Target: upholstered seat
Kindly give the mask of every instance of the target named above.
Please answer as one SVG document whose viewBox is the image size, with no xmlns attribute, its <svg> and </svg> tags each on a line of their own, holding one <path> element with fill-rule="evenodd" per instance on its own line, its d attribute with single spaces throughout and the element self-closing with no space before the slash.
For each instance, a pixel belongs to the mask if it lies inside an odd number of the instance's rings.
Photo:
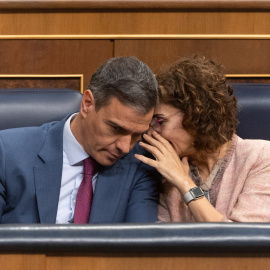
<svg viewBox="0 0 270 270">
<path fill-rule="evenodd" d="M 10 128 L 28 126 L 37 126 L 50 121 L 60 120 L 67 115 L 79 111 L 82 95 L 80 92 L 68 89 L 36 88 L 37 89 L 0 89 L 0 130 Z M 237 129 L 237 133 L 241 138 L 258 139 L 265 139 L 270 140 L 270 84 L 232 83 L 234 93 L 238 100 L 239 116 L 240 123 Z"/>
<path fill-rule="evenodd" d="M 10 128 L 30 126 L 38 126 L 44 123 L 56 120 L 60 120 L 67 115 L 79 111 L 82 97 L 81 93 L 77 91 L 68 89 L 49 89 L 38 88 L 34 89 L 0 89 L 0 130 Z"/>
<path fill-rule="evenodd" d="M 240 123 L 237 129 L 237 134 L 241 137 L 247 139 L 263 139 L 270 140 L 270 84 L 262 84 L 240 83 L 233 84 L 234 93 L 238 100 L 239 114 L 239 119 Z"/>
</svg>

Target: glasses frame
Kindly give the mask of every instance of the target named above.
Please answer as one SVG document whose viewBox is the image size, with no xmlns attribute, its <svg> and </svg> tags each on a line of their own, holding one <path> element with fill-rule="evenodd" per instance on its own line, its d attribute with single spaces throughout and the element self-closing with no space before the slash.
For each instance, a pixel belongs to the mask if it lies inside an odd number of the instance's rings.
<svg viewBox="0 0 270 270">
<path fill-rule="evenodd" d="M 167 120 L 171 118 L 177 114 L 181 112 L 182 111 L 178 111 L 176 112 L 175 112 L 164 117 L 161 118 L 163 119 L 157 119 L 157 117 L 153 117 L 150 123 L 150 127 L 152 128 L 159 133 L 162 131 L 161 121 L 162 123 L 165 120 Z"/>
</svg>

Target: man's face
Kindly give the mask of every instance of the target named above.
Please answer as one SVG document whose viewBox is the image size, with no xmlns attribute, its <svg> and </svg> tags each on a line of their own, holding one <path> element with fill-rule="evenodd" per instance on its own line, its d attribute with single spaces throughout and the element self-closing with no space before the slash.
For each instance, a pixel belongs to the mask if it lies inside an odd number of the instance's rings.
<svg viewBox="0 0 270 270">
<path fill-rule="evenodd" d="M 85 151 L 101 164 L 105 166 L 110 166 L 119 158 L 130 151 L 138 140 L 140 139 L 142 134 L 148 130 L 150 122 L 152 118 L 154 109 L 145 115 L 139 114 L 135 109 L 121 103 L 117 98 L 113 98 L 109 104 L 96 112 L 94 104 L 90 105 L 86 114 L 82 122 L 82 140 L 81 144 Z"/>
</svg>

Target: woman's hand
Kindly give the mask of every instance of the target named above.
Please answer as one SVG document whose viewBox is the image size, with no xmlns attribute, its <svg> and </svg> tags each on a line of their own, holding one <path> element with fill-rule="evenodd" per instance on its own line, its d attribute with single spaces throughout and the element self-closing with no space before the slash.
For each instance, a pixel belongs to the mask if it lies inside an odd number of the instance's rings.
<svg viewBox="0 0 270 270">
<path fill-rule="evenodd" d="M 192 187 L 195 187 L 195 185 L 188 175 L 189 171 L 188 157 L 183 157 L 181 160 L 174 149 L 170 143 L 154 130 L 151 137 L 147 134 L 143 135 L 144 140 L 148 142 L 149 144 L 142 142 L 139 143 L 143 148 L 152 154 L 155 158 L 155 160 L 144 156 L 136 154 L 135 157 L 141 161 L 157 169 L 160 174 L 179 189 L 183 195 Z"/>
<path fill-rule="evenodd" d="M 156 168 L 167 180 L 177 187 L 180 192 L 184 195 L 192 188 L 196 186 L 188 174 L 189 170 L 188 158 L 184 157 L 180 160 L 176 152 L 170 143 L 159 134 L 153 130 L 152 137 L 146 134 L 143 135 L 143 137 L 149 144 L 141 142 L 140 143 L 141 146 L 152 154 L 155 158 L 155 160 L 145 157 L 145 156 L 136 154 L 135 157 L 141 161 L 151 166 Z M 201 197 L 199 200 L 195 200 L 191 201 L 188 205 L 192 214 L 196 221 L 203 222 L 220 222 L 223 217 L 210 203 L 205 197 Z"/>
</svg>

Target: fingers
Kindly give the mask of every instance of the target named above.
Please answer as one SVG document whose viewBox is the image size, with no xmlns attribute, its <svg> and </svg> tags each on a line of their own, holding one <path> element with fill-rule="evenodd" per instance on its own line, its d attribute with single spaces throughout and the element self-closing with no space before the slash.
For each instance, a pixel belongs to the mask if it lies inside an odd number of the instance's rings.
<svg viewBox="0 0 270 270">
<path fill-rule="evenodd" d="M 152 130 L 154 131 L 150 134 L 164 145 L 167 146 L 167 145 L 171 146 L 170 143 L 157 132 L 154 130 Z"/>
<path fill-rule="evenodd" d="M 180 160 L 182 160 L 183 165 L 188 165 L 189 164 L 188 161 L 188 157 L 184 157 Z"/>
<path fill-rule="evenodd" d="M 154 131 L 154 129 L 150 126 L 147 132 L 145 133 L 150 136 L 151 136 L 151 135 Z"/>
<path fill-rule="evenodd" d="M 154 146 L 151 145 L 143 142 L 139 142 L 140 146 L 142 147 L 149 152 L 156 158 L 154 159 L 158 159 L 158 157 L 160 153 L 159 149 Z"/>
<path fill-rule="evenodd" d="M 150 134 L 153 136 L 151 136 L 148 134 L 144 134 L 143 137 L 145 141 L 146 141 L 157 148 L 160 152 L 165 153 L 166 150 L 172 150 L 172 147 L 170 143 L 159 134 L 155 131 L 154 131 Z"/>
<path fill-rule="evenodd" d="M 156 165 L 157 162 L 154 160 L 146 157 L 142 155 L 137 154 L 133 155 L 136 156 L 134 157 L 146 164 L 152 167 L 156 167 L 157 163 Z"/>
<path fill-rule="evenodd" d="M 187 175 L 188 174 L 189 174 L 190 169 L 188 161 L 188 157 L 184 157 L 181 159 L 183 168 Z"/>
</svg>

